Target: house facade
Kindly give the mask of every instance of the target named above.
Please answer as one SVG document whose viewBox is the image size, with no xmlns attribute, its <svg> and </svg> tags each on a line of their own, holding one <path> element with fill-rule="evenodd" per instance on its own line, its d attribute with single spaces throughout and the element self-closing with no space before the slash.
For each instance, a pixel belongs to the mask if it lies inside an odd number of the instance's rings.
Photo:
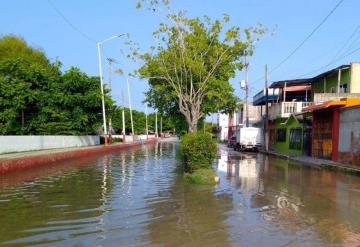
<svg viewBox="0 0 360 247">
<path fill-rule="evenodd" d="M 360 155 L 360 106 L 357 106 L 357 102 L 360 101 L 360 63 L 353 62 L 349 64 L 340 66 L 320 74 L 312 78 L 291 80 L 277 81 L 271 84 L 269 90 L 277 91 L 277 98 L 268 98 L 269 106 L 268 122 L 269 144 L 269 149 L 288 156 L 294 156 L 305 155 L 317 158 L 327 159 L 348 164 L 359 165 Z M 255 103 L 265 105 L 266 100 L 259 100 L 261 92 L 253 97 Z"/>
<path fill-rule="evenodd" d="M 350 98 L 343 98 L 345 99 L 328 101 L 321 104 L 310 106 L 304 110 L 312 113 L 313 128 L 312 129 L 312 157 L 316 158 L 327 159 L 337 162 L 345 163 L 360 166 L 360 99 Z"/>
<path fill-rule="evenodd" d="M 360 98 L 360 62 L 354 62 L 347 65 L 342 65 L 338 67 L 325 72 L 316 76 L 312 80 L 312 89 L 313 87 L 312 96 L 313 102 L 316 104 L 332 100 L 338 100 L 342 98 Z"/>
</svg>

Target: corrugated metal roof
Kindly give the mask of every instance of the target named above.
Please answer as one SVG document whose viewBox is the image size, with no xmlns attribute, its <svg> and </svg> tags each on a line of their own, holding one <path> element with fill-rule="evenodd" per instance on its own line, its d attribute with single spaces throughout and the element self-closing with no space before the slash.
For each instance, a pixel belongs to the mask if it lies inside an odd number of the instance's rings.
<svg viewBox="0 0 360 247">
<path fill-rule="evenodd" d="M 341 69 L 341 70 L 350 68 L 350 65 L 346 64 L 347 65 L 341 65 L 335 68 L 322 73 L 323 74 L 320 74 L 310 79 L 313 81 L 318 79 L 321 78 L 328 76 L 332 74 L 337 74 L 339 69 Z"/>
<path fill-rule="evenodd" d="M 283 88 L 285 85 L 285 81 L 287 86 L 294 86 L 307 85 L 311 85 L 311 79 L 295 79 L 291 80 L 287 80 L 277 81 L 273 82 L 270 86 L 270 88 Z"/>
</svg>

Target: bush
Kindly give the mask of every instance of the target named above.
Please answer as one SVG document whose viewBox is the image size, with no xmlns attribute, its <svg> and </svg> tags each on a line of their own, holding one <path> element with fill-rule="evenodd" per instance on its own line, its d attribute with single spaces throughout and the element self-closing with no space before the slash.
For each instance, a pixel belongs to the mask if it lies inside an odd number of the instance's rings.
<svg viewBox="0 0 360 247">
<path fill-rule="evenodd" d="M 181 146 L 182 154 L 184 162 L 184 167 L 186 172 L 192 173 L 199 169 L 205 168 L 206 169 L 211 169 L 213 161 L 216 157 L 217 151 L 217 146 L 215 142 L 212 138 L 210 134 L 206 133 L 191 133 L 183 136 L 181 140 Z"/>
<path fill-rule="evenodd" d="M 187 181 L 194 184 L 211 185 L 212 185 L 216 183 L 215 181 L 216 173 L 211 169 L 199 169 L 194 172 L 190 174 L 191 173 L 186 173 L 185 176 L 186 181 Z"/>
</svg>

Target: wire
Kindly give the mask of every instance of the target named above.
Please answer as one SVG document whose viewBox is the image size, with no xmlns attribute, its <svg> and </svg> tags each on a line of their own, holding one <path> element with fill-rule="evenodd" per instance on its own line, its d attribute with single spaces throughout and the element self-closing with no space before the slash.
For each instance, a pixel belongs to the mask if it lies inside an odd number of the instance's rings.
<svg viewBox="0 0 360 247">
<path fill-rule="evenodd" d="M 271 73 L 276 70 L 289 59 L 307 42 L 313 35 L 326 21 L 335 11 L 343 2 L 345 0 L 340 0 L 334 7 L 312 31 L 294 50 L 284 59 L 269 72 Z"/>
<path fill-rule="evenodd" d="M 338 2 L 332 9 L 322 20 L 305 38 L 292 52 L 279 63 L 271 70 L 270 70 L 268 74 L 270 74 L 272 73 L 280 67 L 292 57 L 308 40 L 314 35 L 316 31 L 320 29 L 320 28 L 335 11 L 343 2 L 345 0 L 339 0 Z M 263 75 L 262 77 L 258 79 L 253 83 L 256 83 L 261 80 L 265 78 L 264 77 Z"/>
<path fill-rule="evenodd" d="M 298 77 L 301 77 L 312 74 L 313 73 L 324 69 L 328 67 L 328 66 L 333 64 L 357 52 L 360 50 L 360 47 L 359 47 L 355 49 L 346 54 L 345 54 L 337 59 L 337 60 L 334 61 L 334 60 L 330 62 L 324 66 L 323 66 L 320 68 L 309 72 Z"/>
<path fill-rule="evenodd" d="M 57 13 L 73 30 L 82 36 L 89 41 L 93 42 L 97 42 L 95 40 L 83 32 L 68 20 L 56 6 L 51 0 L 47 0 L 49 4 Z"/>
</svg>

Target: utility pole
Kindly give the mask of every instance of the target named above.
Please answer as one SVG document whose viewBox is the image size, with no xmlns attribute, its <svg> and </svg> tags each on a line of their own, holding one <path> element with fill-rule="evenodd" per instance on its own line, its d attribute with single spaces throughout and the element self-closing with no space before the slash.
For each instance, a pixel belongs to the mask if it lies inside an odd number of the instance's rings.
<svg viewBox="0 0 360 247">
<path fill-rule="evenodd" d="M 264 142 L 265 146 L 265 151 L 268 152 L 269 146 L 269 138 L 268 121 L 268 68 L 266 63 L 265 68 L 265 95 L 266 99 L 265 100 L 266 104 L 266 108 L 265 125 L 264 123 L 265 131 L 265 138 Z"/>
<path fill-rule="evenodd" d="M 127 76 L 126 80 L 128 93 L 129 107 L 130 113 L 131 127 L 133 140 L 134 142 L 134 132 L 133 117 L 132 112 L 131 99 L 130 90 L 129 83 L 129 79 Z"/>
<path fill-rule="evenodd" d="M 125 144 L 126 140 L 126 136 L 125 123 L 125 104 L 124 93 L 123 89 L 121 89 L 121 93 L 122 115 L 122 129 L 123 141 Z"/>
<path fill-rule="evenodd" d="M 249 63 L 247 61 L 247 57 L 245 54 L 245 104 L 246 110 L 245 108 L 246 112 L 246 127 L 249 127 L 249 112 L 248 107 L 249 109 L 248 104 L 248 69 Z"/>
</svg>

